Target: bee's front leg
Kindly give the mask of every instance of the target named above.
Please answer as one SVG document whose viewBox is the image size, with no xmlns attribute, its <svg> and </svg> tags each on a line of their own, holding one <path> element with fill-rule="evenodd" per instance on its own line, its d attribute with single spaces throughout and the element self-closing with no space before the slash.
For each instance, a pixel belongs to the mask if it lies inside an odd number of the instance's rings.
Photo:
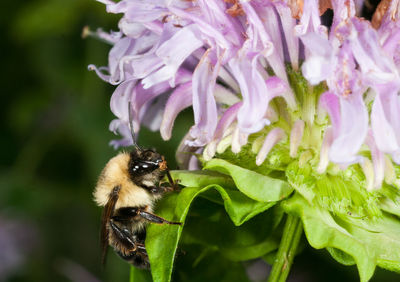
<svg viewBox="0 0 400 282">
<path fill-rule="evenodd" d="M 178 179 L 173 179 L 168 168 L 166 169 L 166 173 L 168 180 L 168 181 L 170 185 L 169 187 L 165 187 L 165 191 L 167 192 L 178 191 L 180 190 L 179 185 L 180 180 Z"/>
<path fill-rule="evenodd" d="M 179 180 L 175 180 L 174 184 L 172 185 L 166 186 L 169 184 L 165 183 L 160 184 L 157 186 L 146 187 L 146 188 L 150 193 L 155 194 L 162 194 L 168 192 L 178 191 L 180 190 L 179 185 Z"/>
</svg>

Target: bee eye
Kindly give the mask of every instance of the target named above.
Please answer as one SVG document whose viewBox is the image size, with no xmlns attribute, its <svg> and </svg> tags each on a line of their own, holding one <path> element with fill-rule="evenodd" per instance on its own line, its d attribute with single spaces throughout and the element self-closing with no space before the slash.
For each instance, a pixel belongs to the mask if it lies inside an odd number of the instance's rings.
<svg viewBox="0 0 400 282">
<path fill-rule="evenodd" d="M 133 176 L 138 176 L 150 173 L 159 167 L 158 162 L 148 161 L 135 161 L 131 163 L 130 168 L 130 172 L 131 172 Z"/>
<path fill-rule="evenodd" d="M 160 163 L 162 163 L 163 159 L 161 155 L 151 150 L 146 150 L 139 152 L 141 154 L 135 154 L 135 152 L 131 153 L 129 162 L 128 167 L 129 172 L 132 178 L 149 174 L 156 170 L 160 168 Z"/>
</svg>

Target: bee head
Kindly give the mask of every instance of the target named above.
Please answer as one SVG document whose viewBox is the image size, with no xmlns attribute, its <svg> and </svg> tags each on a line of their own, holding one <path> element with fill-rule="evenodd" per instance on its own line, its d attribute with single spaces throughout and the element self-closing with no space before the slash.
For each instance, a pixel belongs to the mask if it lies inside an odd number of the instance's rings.
<svg viewBox="0 0 400 282">
<path fill-rule="evenodd" d="M 133 178 L 134 177 L 142 176 L 150 173 L 158 169 L 162 170 L 166 170 L 166 163 L 162 155 L 152 150 L 133 150 L 130 154 L 130 158 L 128 166 L 130 176 Z"/>
</svg>

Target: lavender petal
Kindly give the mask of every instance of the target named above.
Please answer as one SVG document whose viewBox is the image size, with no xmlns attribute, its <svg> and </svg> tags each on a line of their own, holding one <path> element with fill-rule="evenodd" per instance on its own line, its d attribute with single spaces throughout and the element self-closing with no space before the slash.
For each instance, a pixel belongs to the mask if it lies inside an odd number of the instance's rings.
<svg viewBox="0 0 400 282">
<path fill-rule="evenodd" d="M 166 105 L 161 125 L 160 130 L 161 135 L 164 140 L 170 140 L 171 136 L 173 124 L 178 114 L 184 109 L 188 107 L 192 104 L 192 85 L 191 81 L 181 85 L 176 88 L 169 98 Z"/>
</svg>

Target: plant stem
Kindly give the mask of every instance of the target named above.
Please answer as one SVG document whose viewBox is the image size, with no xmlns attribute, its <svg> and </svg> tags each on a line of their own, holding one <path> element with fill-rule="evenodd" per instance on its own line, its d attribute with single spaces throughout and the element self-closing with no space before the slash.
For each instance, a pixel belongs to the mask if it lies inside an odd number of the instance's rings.
<svg viewBox="0 0 400 282">
<path fill-rule="evenodd" d="M 297 247 L 299 243 L 302 233 L 303 229 L 302 224 L 300 218 L 289 214 L 287 217 L 280 245 L 269 277 L 268 282 L 285 282 L 288 275 L 295 256 Z"/>
</svg>

